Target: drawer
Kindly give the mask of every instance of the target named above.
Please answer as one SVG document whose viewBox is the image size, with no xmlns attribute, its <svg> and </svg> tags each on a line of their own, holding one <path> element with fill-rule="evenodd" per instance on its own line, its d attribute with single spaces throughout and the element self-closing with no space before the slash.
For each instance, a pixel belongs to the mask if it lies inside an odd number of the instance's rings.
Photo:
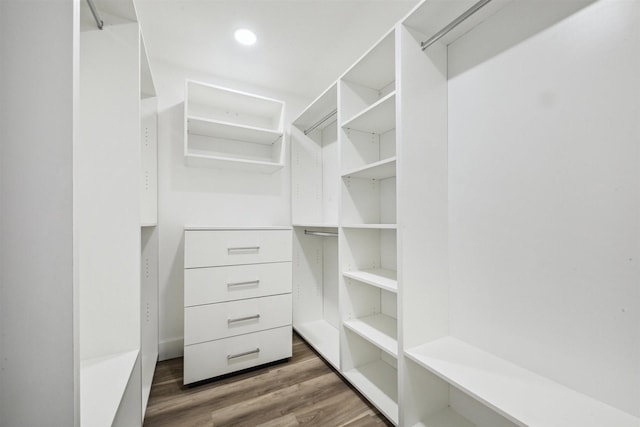
<svg viewBox="0 0 640 427">
<path fill-rule="evenodd" d="M 193 345 L 185 346 L 184 351 L 184 384 L 190 383 L 271 362 L 291 357 L 292 351 L 292 331 L 290 326 L 274 329 Z"/>
<path fill-rule="evenodd" d="M 280 295 L 198 306 L 185 308 L 184 315 L 184 344 L 189 345 L 223 338 L 291 325 L 292 299 L 291 294 Z"/>
<path fill-rule="evenodd" d="M 292 274 L 292 266 L 290 261 L 281 263 L 274 263 L 190 269 L 184 269 L 184 307 L 259 297 L 291 292 Z"/>
<path fill-rule="evenodd" d="M 291 230 L 277 230 L 257 229 L 255 230 L 185 230 L 185 251 L 184 268 L 191 268 L 236 265 L 288 261 L 292 260 L 292 239 Z"/>
</svg>

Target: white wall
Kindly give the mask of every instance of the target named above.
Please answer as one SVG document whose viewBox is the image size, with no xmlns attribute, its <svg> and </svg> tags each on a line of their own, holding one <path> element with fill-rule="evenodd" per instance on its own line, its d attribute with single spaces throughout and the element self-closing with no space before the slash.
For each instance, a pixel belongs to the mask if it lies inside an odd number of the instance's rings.
<svg viewBox="0 0 640 427">
<path fill-rule="evenodd" d="M 76 91 L 74 76 L 77 70 L 78 0 L 28 1 L 1 0 L 0 8 L 0 218 L 0 426 L 77 425 L 77 352 L 74 348 L 74 278 L 72 192 L 72 160 L 74 140 L 74 98 Z"/>
<path fill-rule="evenodd" d="M 185 226 L 221 226 L 290 225 L 290 183 L 288 166 L 272 175 L 222 169 L 187 167 L 184 162 L 183 149 L 183 119 L 184 85 L 187 78 L 240 90 L 286 101 L 285 123 L 290 123 L 311 100 L 302 99 L 298 97 L 223 79 L 206 74 L 182 69 L 165 62 L 151 59 L 151 64 L 158 96 L 158 107 L 159 243 L 159 306 L 160 360 L 182 355 L 183 319 L 183 230 Z"/>
<path fill-rule="evenodd" d="M 600 0 L 532 38 L 509 46 L 506 39 L 516 28 L 511 24 L 508 32 L 470 33 L 450 46 L 449 127 L 451 334 L 640 417 L 640 220 L 640 2 Z M 503 38 L 504 51 L 479 57 L 491 37 Z M 470 55 L 477 60 L 474 65 L 457 60 Z"/>
</svg>

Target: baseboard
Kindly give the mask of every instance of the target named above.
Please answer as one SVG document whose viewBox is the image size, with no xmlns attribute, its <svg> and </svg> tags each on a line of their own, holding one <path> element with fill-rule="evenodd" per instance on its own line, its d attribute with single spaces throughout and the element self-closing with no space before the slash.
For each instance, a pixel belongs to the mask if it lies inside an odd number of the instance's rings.
<svg viewBox="0 0 640 427">
<path fill-rule="evenodd" d="M 162 361 L 179 357 L 183 357 L 183 352 L 184 342 L 182 337 L 177 338 L 169 339 L 159 342 L 159 361 Z"/>
</svg>

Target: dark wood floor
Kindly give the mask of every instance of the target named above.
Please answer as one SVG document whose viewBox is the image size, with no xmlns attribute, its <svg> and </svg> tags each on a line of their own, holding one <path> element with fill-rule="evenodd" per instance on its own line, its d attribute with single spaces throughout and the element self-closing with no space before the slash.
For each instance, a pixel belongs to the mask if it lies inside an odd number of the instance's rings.
<svg viewBox="0 0 640 427">
<path fill-rule="evenodd" d="M 293 339 L 293 355 L 290 361 L 260 368 L 191 387 L 183 387 L 182 382 L 183 359 L 179 358 L 158 363 L 155 374 L 143 426 L 214 426 L 281 427 L 300 426 L 347 427 L 388 426 L 392 425 L 371 406 L 319 357 L 311 349 L 304 341 L 294 334 Z"/>
</svg>

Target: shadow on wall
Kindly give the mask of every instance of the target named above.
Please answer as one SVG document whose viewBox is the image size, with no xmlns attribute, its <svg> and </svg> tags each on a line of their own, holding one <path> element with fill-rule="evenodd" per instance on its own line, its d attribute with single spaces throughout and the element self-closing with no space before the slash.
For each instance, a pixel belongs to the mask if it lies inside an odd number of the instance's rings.
<svg viewBox="0 0 640 427">
<path fill-rule="evenodd" d="M 186 166 L 184 156 L 184 103 L 179 103 L 165 110 L 159 112 L 159 129 L 170 130 L 168 137 L 171 149 L 170 178 L 170 187 L 172 191 L 190 193 L 200 193 L 272 196 L 281 196 L 285 185 L 284 181 L 286 167 L 272 174 L 266 174 L 229 169 L 198 167 Z M 161 141 L 167 142 L 167 136 L 160 135 Z"/>
</svg>

